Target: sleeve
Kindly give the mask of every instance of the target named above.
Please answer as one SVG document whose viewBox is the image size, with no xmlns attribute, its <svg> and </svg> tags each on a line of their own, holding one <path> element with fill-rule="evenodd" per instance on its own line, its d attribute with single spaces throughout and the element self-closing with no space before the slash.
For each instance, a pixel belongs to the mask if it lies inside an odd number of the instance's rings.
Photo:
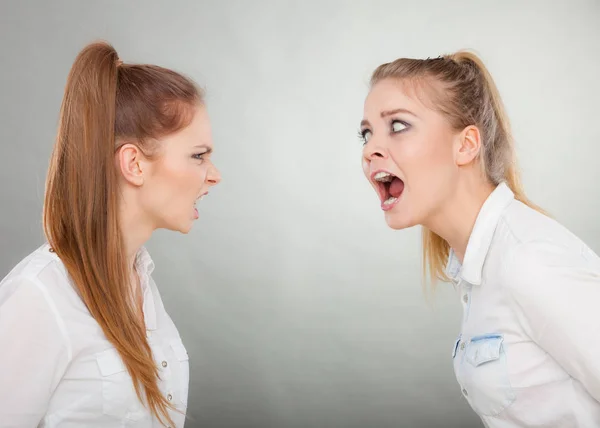
<svg viewBox="0 0 600 428">
<path fill-rule="evenodd" d="M 3 428 L 18 428 L 36 427 L 46 413 L 49 401 L 65 371 L 70 359 L 70 350 L 65 328 L 54 303 L 43 286 L 34 280 L 23 278 L 17 278 L 1 285 L 0 292 L 0 424 Z"/>
<path fill-rule="evenodd" d="M 535 342 L 558 362 L 569 375 L 581 382 L 591 396 L 600 402 L 600 341 L 597 337 L 600 333 L 600 311 L 597 306 L 600 301 L 600 259 L 594 254 L 586 258 L 582 252 L 551 242 L 522 243 L 516 250 L 508 256 L 504 267 L 505 285 L 509 294 L 509 300 L 522 326 L 531 338 Z"/>
</svg>

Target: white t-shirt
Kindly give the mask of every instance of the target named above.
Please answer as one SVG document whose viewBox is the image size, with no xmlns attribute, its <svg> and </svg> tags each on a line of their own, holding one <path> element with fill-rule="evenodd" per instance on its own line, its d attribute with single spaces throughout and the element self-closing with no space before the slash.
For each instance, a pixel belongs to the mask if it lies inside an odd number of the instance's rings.
<svg viewBox="0 0 600 428">
<path fill-rule="evenodd" d="M 137 398 L 131 378 L 114 346 L 109 342 L 75 290 L 63 264 L 46 243 L 19 263 L 0 283 L 0 427 L 22 428 L 33 427 L 87 428 L 114 427 L 160 427 L 159 423 Z M 143 308 L 148 338 L 160 375 L 159 387 L 165 395 L 182 413 L 170 412 L 178 428 L 184 426 L 187 403 L 189 376 L 188 355 L 176 328 L 166 311 L 151 275 L 154 265 L 147 251 L 143 247 L 137 255 L 136 264 L 143 292 Z"/>
</svg>

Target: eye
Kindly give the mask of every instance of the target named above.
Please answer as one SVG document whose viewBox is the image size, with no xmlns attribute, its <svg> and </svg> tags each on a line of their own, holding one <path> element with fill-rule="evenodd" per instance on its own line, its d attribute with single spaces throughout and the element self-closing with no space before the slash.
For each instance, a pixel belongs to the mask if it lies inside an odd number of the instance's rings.
<svg viewBox="0 0 600 428">
<path fill-rule="evenodd" d="M 391 124 L 392 132 L 394 133 L 398 133 L 408 129 L 409 125 L 406 123 L 402 121 L 398 120 L 392 120 Z"/>
<path fill-rule="evenodd" d="M 367 144 L 372 134 L 370 130 L 368 129 L 361 129 L 363 130 L 359 130 L 359 139 L 362 140 L 363 144 L 363 145 Z"/>
<path fill-rule="evenodd" d="M 202 157 L 207 153 L 200 153 L 192 155 L 192 159 L 193 158 L 197 160 L 201 160 L 205 159 Z"/>
</svg>

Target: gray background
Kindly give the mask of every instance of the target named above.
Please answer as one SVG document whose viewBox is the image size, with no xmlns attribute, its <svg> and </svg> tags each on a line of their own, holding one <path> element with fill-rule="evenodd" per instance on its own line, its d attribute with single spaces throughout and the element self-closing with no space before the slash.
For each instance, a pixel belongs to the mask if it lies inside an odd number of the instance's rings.
<svg viewBox="0 0 600 428">
<path fill-rule="evenodd" d="M 598 106 L 600 95 L 600 2 L 596 1 L 386 1 L 338 2 L 326 0 L 297 2 L 279 1 L 1 1 L 0 6 L 0 244 L 0 276 L 42 242 L 41 215 L 44 182 L 66 76 L 77 52 L 87 43 L 101 37 L 113 43 L 124 61 L 157 63 L 187 73 L 207 89 L 216 149 L 214 159 L 224 179 L 200 205 L 201 220 L 187 237 L 160 230 L 147 244 L 157 264 L 154 278 L 191 354 L 190 427 L 481 427 L 461 395 L 451 370 L 451 349 L 462 311 L 450 285 L 440 285 L 434 302 L 428 305 L 421 292 L 419 229 L 393 232 L 386 226 L 375 195 L 363 177 L 360 165 L 361 146 L 356 136 L 370 72 L 381 63 L 402 56 L 432 57 L 461 48 L 476 48 L 495 76 L 511 116 L 528 194 L 600 253 L 599 143 Z"/>
</svg>

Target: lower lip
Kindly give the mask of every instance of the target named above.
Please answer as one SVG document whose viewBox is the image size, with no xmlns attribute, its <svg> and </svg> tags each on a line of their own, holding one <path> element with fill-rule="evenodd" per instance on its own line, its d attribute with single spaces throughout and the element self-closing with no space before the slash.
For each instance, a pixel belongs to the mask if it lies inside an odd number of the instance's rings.
<svg viewBox="0 0 600 428">
<path fill-rule="evenodd" d="M 384 211 L 388 211 L 392 209 L 399 203 L 401 198 L 403 194 L 403 192 L 397 197 L 395 202 L 391 204 L 385 204 L 383 201 L 381 204 L 381 209 Z"/>
<path fill-rule="evenodd" d="M 194 208 L 194 219 L 198 219 L 199 218 L 199 214 L 197 208 Z"/>
</svg>

